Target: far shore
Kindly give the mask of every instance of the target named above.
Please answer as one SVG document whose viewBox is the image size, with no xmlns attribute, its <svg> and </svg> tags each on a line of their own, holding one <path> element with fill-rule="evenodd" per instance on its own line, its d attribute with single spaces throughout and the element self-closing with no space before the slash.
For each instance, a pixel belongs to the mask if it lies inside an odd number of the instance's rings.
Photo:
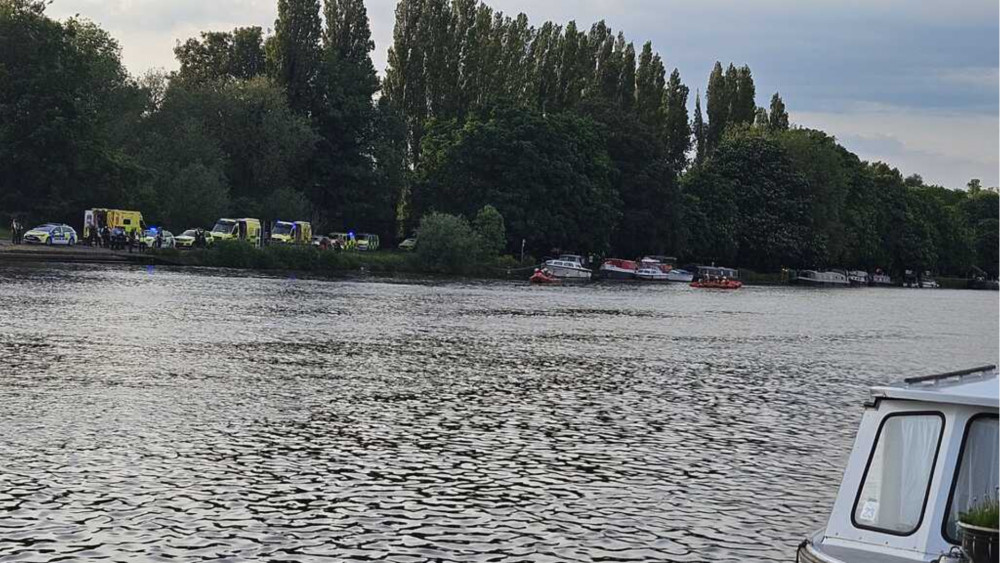
<svg viewBox="0 0 1000 563">
<path fill-rule="evenodd" d="M 80 245 L 68 248 L 37 245 L 13 245 L 8 237 L 0 240 L 0 265 L 40 263 L 76 263 L 169 266 L 185 268 L 220 268 L 275 273 L 307 274 L 325 278 L 353 278 L 360 275 L 390 278 L 402 276 L 414 276 L 431 279 L 481 279 L 526 281 L 533 268 L 532 264 L 509 263 L 478 267 L 467 273 L 460 274 L 423 271 L 406 251 L 383 250 L 372 253 L 328 251 L 329 255 L 309 249 L 292 249 L 289 255 L 306 250 L 309 259 L 302 260 L 300 256 L 282 260 L 254 260 L 254 248 L 249 255 L 221 257 L 212 252 L 169 249 L 140 252 L 117 251 Z M 746 286 L 786 285 L 781 273 L 761 273 L 740 269 L 741 278 Z M 953 277 L 935 277 L 943 289 L 968 289 L 968 279 Z M 329 258 L 317 262 L 314 257 Z"/>
</svg>

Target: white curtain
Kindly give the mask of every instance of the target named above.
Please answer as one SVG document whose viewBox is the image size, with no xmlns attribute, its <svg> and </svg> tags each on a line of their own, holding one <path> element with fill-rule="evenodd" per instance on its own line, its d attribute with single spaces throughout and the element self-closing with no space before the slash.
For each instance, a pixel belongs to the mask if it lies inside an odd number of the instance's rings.
<svg viewBox="0 0 1000 563">
<path fill-rule="evenodd" d="M 894 415 L 886 419 L 855 511 L 855 520 L 860 524 L 888 531 L 907 533 L 914 530 L 920 518 L 938 444 L 942 421 L 938 415 Z"/>
<path fill-rule="evenodd" d="M 1000 479 L 1000 428 L 996 417 L 982 417 L 974 420 L 970 425 L 966 436 L 964 449 L 949 514 L 948 527 L 950 537 L 954 540 L 958 539 L 956 523 L 959 515 L 987 497 L 996 498 Z"/>
</svg>

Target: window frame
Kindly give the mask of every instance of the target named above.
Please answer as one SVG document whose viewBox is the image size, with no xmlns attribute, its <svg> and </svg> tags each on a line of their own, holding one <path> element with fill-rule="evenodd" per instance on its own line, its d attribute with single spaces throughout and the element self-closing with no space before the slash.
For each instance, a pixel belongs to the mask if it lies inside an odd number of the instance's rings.
<svg viewBox="0 0 1000 563">
<path fill-rule="evenodd" d="M 951 538 L 948 534 L 948 520 L 958 482 L 958 478 L 960 474 L 971 427 L 975 421 L 986 418 L 1000 419 L 999 413 L 979 412 L 969 417 L 964 428 L 962 440 L 957 456 L 951 484 L 941 524 L 941 533 L 945 541 L 953 545 L 961 545 L 961 539 Z"/>
<path fill-rule="evenodd" d="M 946 425 L 946 419 L 942 411 L 896 411 L 888 414 L 882 418 L 864 469 L 851 510 L 851 523 L 855 528 L 900 537 L 911 536 L 921 529 L 925 515 L 939 455 Z M 914 528 L 906 532 L 900 532 L 858 523 L 856 517 L 858 505 L 877 449 L 881 439 L 884 427 L 889 420 L 895 417 L 904 417 L 907 416 L 937 416 L 941 422 L 931 466 L 931 470 L 928 476 L 919 517 Z"/>
</svg>

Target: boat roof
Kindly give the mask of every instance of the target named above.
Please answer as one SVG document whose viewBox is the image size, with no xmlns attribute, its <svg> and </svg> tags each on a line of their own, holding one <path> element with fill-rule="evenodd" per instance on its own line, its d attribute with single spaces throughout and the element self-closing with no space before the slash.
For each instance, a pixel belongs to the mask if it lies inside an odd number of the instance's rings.
<svg viewBox="0 0 1000 563">
<path fill-rule="evenodd" d="M 902 382 L 884 386 L 871 387 L 871 397 L 876 398 L 883 398 L 979 406 L 996 408 L 1000 407 L 1000 386 L 998 386 L 998 374 L 996 365 L 980 367 L 932 375 L 907 378 Z"/>
</svg>

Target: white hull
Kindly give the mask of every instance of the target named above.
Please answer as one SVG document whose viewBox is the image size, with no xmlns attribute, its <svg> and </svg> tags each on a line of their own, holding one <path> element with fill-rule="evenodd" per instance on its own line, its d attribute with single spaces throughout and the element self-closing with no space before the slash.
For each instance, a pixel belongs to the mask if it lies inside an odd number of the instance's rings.
<svg viewBox="0 0 1000 563">
<path fill-rule="evenodd" d="M 591 279 L 592 273 L 590 270 L 583 268 L 555 265 L 546 261 L 545 266 L 555 277 L 563 279 Z"/>
<path fill-rule="evenodd" d="M 674 271 L 664 272 L 658 269 L 641 269 L 636 273 L 636 277 L 641 280 L 648 281 L 679 282 L 683 282 L 688 283 L 693 281 L 693 274 L 689 273 L 683 273 Z"/>
</svg>

